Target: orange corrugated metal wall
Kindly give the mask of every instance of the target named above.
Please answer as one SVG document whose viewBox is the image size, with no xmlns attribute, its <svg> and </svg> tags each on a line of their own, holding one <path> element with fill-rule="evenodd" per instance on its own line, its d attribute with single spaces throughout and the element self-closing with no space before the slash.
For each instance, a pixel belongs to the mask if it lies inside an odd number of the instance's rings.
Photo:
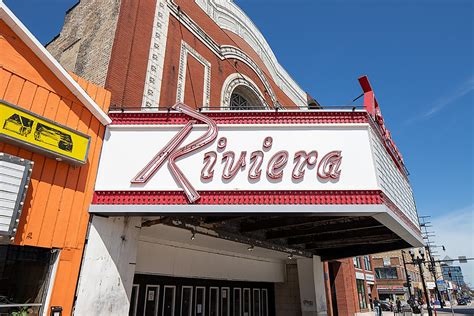
<svg viewBox="0 0 474 316">
<path fill-rule="evenodd" d="M 62 306 L 64 315 L 69 315 L 71 312 L 89 219 L 88 209 L 92 198 L 104 132 L 105 128 L 90 112 L 56 77 L 14 33 L 4 22 L 0 20 L 0 98 L 28 110 L 91 136 L 91 140 L 87 165 L 76 167 L 8 144 L 0 143 L 0 151 L 34 161 L 32 176 L 14 244 L 53 248 L 60 248 L 61 252 L 50 304 Z M 77 77 L 72 76 L 102 109 L 107 110 L 110 103 L 110 93 L 105 90 Z"/>
</svg>

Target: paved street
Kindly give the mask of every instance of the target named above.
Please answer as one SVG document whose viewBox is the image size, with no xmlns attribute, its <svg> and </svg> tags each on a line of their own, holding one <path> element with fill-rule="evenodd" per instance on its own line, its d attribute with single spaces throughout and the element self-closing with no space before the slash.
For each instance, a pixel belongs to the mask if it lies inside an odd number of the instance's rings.
<svg viewBox="0 0 474 316">
<path fill-rule="evenodd" d="M 453 308 L 455 315 L 474 315 L 474 307 L 472 306 L 457 306 Z M 440 315 L 452 315 L 451 309 L 449 308 L 443 308 L 445 309 L 441 309 L 437 310 L 437 314 Z"/>
<path fill-rule="evenodd" d="M 458 306 L 454 307 L 454 313 L 456 316 L 469 315 L 474 315 L 474 306 L 470 305 L 472 306 Z M 452 315 L 451 309 L 449 308 L 445 308 L 443 309 L 436 309 L 436 314 L 433 314 L 439 316 Z M 375 316 L 375 312 L 369 312 L 367 313 L 358 313 L 358 316 Z M 393 315 L 393 312 L 388 312 L 384 311 L 383 315 L 389 316 Z M 422 315 L 427 316 L 428 314 L 425 309 Z M 419 314 L 413 314 L 413 316 L 418 316 L 418 315 L 422 316 Z"/>
</svg>

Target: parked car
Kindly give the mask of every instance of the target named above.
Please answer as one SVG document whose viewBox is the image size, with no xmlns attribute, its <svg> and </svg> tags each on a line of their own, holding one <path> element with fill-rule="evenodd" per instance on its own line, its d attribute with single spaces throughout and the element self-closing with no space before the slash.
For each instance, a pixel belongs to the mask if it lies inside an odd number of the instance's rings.
<svg viewBox="0 0 474 316">
<path fill-rule="evenodd" d="M 467 305 L 468 303 L 468 301 L 467 300 L 463 298 L 459 298 L 458 300 L 457 298 L 457 304 L 460 305 Z"/>
<path fill-rule="evenodd" d="M 380 304 L 382 311 L 392 311 L 392 306 L 389 302 L 385 301 L 380 301 Z"/>
<path fill-rule="evenodd" d="M 404 302 L 402 302 L 401 308 L 401 312 L 412 312 L 412 308 L 408 303 Z"/>
</svg>

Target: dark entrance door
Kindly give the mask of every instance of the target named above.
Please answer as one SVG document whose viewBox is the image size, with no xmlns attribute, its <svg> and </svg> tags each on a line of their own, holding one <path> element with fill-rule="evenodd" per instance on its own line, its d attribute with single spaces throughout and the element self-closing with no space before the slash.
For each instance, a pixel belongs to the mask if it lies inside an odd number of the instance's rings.
<svg viewBox="0 0 474 316">
<path fill-rule="evenodd" d="M 275 314 L 274 283 L 229 281 L 170 277 L 153 275 L 137 274 L 134 278 L 134 286 L 130 309 L 130 315 L 159 316 L 254 316 L 267 316 Z"/>
<path fill-rule="evenodd" d="M 340 263 L 336 262 L 329 262 L 328 266 L 331 295 L 332 305 L 332 315 L 337 316 L 338 316 L 337 300 L 337 296 L 335 280 L 336 272 L 339 267 L 340 267 Z"/>
</svg>

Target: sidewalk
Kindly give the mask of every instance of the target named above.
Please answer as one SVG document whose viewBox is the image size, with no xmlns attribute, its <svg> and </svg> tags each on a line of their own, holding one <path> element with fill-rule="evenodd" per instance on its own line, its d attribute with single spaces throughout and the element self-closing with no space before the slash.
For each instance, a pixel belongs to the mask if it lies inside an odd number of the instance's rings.
<svg viewBox="0 0 474 316">
<path fill-rule="evenodd" d="M 363 313 L 356 313 L 355 316 L 375 316 L 375 312 L 365 312 Z M 383 311 L 382 314 L 384 316 L 393 316 L 394 314 L 394 312 L 388 311 Z M 411 315 L 416 316 L 421 314 L 416 314 L 414 313 Z M 423 315 L 428 315 L 427 312 L 424 312 Z"/>
</svg>

